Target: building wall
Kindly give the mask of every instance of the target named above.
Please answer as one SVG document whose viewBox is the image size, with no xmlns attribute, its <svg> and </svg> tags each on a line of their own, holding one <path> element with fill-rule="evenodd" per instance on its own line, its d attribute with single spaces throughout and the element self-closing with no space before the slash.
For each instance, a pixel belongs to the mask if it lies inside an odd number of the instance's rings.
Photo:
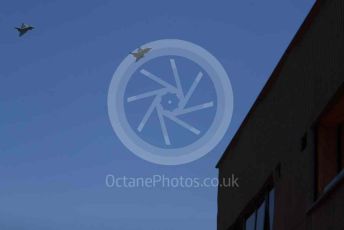
<svg viewBox="0 0 344 230">
<path fill-rule="evenodd" d="M 344 0 L 325 0 L 317 2 L 295 38 L 292 46 L 284 56 L 282 64 L 276 69 L 273 83 L 263 91 L 258 101 L 250 112 L 246 121 L 239 131 L 219 163 L 219 178 L 226 178 L 233 174 L 239 177 L 239 189 L 218 187 L 218 230 L 225 230 L 232 226 L 247 205 L 260 190 L 267 179 L 280 163 L 280 177 L 276 182 L 276 229 L 344 229 L 344 186 L 338 189 L 322 203 L 311 209 L 314 204 L 315 179 L 314 174 L 314 142 L 312 126 L 338 89 L 344 82 Z M 300 148 L 301 140 L 306 132 L 307 146 L 302 152 Z M 327 228 L 330 224 L 333 228 Z"/>
</svg>

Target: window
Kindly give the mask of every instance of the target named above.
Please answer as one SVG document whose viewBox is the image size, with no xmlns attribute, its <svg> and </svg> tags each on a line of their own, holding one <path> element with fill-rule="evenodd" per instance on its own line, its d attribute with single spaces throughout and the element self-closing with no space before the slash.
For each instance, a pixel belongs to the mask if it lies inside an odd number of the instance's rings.
<svg viewBox="0 0 344 230">
<path fill-rule="evenodd" d="M 275 197 L 275 192 L 273 188 L 269 193 L 267 193 L 264 199 L 259 205 L 251 214 L 246 220 L 245 223 L 245 230 L 272 230 L 273 228 L 274 213 Z"/>
<path fill-rule="evenodd" d="M 330 105 L 327 111 L 321 116 L 317 125 L 316 132 L 316 158 L 317 166 L 316 170 L 317 178 L 316 182 L 317 184 L 317 195 L 320 195 L 326 190 L 327 186 L 338 176 L 344 168 L 344 93 L 335 102 Z"/>
</svg>

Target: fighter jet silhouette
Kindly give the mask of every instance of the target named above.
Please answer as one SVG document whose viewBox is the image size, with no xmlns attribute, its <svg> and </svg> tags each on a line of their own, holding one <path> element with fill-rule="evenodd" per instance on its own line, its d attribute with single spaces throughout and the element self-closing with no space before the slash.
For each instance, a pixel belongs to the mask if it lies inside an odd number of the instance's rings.
<svg viewBox="0 0 344 230">
<path fill-rule="evenodd" d="M 152 48 L 143 48 L 143 50 L 140 46 L 137 52 L 133 52 L 129 53 L 131 54 L 136 58 L 136 62 L 143 58 L 147 52 L 148 53 L 151 49 Z"/>
<path fill-rule="evenodd" d="M 21 27 L 20 28 L 16 27 L 15 28 L 19 33 L 19 37 L 23 36 L 23 35 L 29 31 L 34 29 L 34 27 L 30 25 L 22 23 Z"/>
</svg>

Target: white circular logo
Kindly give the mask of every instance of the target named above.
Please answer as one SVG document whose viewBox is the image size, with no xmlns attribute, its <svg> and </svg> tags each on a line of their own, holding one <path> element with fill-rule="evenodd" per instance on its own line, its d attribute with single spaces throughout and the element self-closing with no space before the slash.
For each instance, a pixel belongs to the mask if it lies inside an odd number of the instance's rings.
<svg viewBox="0 0 344 230">
<path fill-rule="evenodd" d="M 202 47 L 186 41 L 174 39 L 165 39 L 147 43 L 130 53 L 121 63 L 113 75 L 108 94 L 108 112 L 113 129 L 123 144 L 136 155 L 150 162 L 166 165 L 176 165 L 191 162 L 210 152 L 221 140 L 229 127 L 233 110 L 233 91 L 227 73 L 217 59 Z"/>
</svg>

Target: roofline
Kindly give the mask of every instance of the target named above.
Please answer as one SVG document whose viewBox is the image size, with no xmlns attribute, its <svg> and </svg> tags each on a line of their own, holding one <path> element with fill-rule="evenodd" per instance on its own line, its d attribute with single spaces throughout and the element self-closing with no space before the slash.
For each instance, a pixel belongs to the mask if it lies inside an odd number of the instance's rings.
<svg viewBox="0 0 344 230">
<path fill-rule="evenodd" d="M 291 52 L 302 39 L 305 33 L 309 28 L 318 12 L 319 12 L 320 6 L 325 0 L 316 0 L 310 11 L 306 17 L 290 43 L 282 56 L 279 61 L 257 98 L 238 129 L 235 134 L 230 143 L 216 165 L 216 168 L 219 168 L 220 165 L 229 153 L 229 152 L 238 140 L 240 133 L 246 125 L 253 114 L 257 106 L 266 96 L 271 89 L 278 77 L 288 57 Z"/>
</svg>

